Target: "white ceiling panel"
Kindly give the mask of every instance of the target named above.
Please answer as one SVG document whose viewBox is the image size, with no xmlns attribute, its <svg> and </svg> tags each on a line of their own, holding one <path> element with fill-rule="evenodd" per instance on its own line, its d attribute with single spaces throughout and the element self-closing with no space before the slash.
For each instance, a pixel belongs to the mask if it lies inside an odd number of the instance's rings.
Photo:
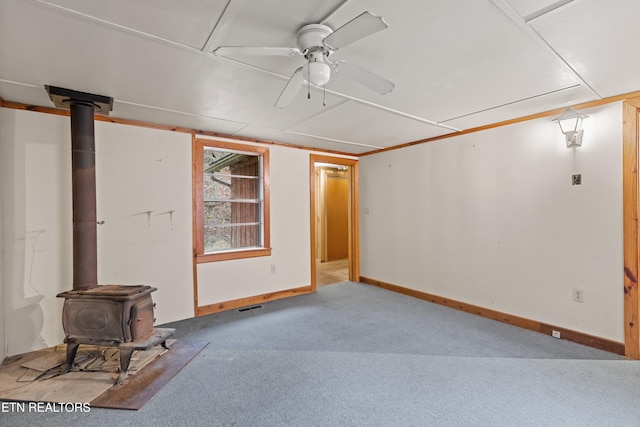
<svg viewBox="0 0 640 427">
<path fill-rule="evenodd" d="M 395 82 L 396 86 L 393 92 L 383 97 L 372 95 L 376 102 L 383 102 L 386 106 L 435 121 L 489 108 L 580 83 L 568 70 L 564 63 L 527 34 L 490 1 L 455 0 L 444 2 L 413 2 L 409 8 L 398 8 L 396 3 L 379 1 L 366 2 L 369 9 L 384 16 L 390 28 L 372 36 L 374 44 L 367 38 L 338 52 L 345 58 L 366 67 Z M 361 2 L 351 2 L 333 18 L 345 20 L 363 8 Z M 365 96 L 363 91 L 348 82 L 336 80 L 332 89 L 351 93 L 357 89 L 358 95 Z"/>
<path fill-rule="evenodd" d="M 542 96 L 525 100 L 488 110 L 470 114 L 465 116 L 446 121 L 443 123 L 462 129 L 468 129 L 484 125 L 488 123 L 496 123 L 511 119 L 515 117 L 522 117 L 563 107 L 567 107 L 594 99 L 591 91 L 581 86 L 577 86 L 569 89 Z"/>
<path fill-rule="evenodd" d="M 251 138 L 257 138 L 269 141 L 275 141 L 296 146 L 304 146 L 337 152 L 358 154 L 368 152 L 377 149 L 378 147 L 357 144 L 344 141 L 343 142 L 306 135 L 303 135 L 272 129 L 259 128 L 249 126 L 234 135 Z"/>
<path fill-rule="evenodd" d="M 440 127 L 401 116 L 352 101 L 328 109 L 322 114 L 286 130 L 307 134 L 323 136 L 329 138 L 344 140 L 381 147 L 387 147 L 412 140 L 427 138 L 453 132 L 453 130 Z M 402 129 L 402 135 L 398 134 L 397 129 Z"/>
<path fill-rule="evenodd" d="M 457 129 L 466 129 L 604 97 L 640 90 L 640 55 L 633 54 L 633 44 L 640 39 L 640 8 L 635 0 L 459 0 L 438 1 L 408 0 L 397 2 L 379 0 L 157 0 L 0 0 L 0 97 L 8 101 L 53 106 L 44 90 L 45 84 L 114 97 L 113 116 L 281 142 L 352 153 L 439 136 L 451 130 L 429 124 L 443 122 Z M 335 30 L 366 10 L 383 17 L 390 27 L 347 45 L 330 55 L 331 61 L 346 60 L 396 83 L 393 91 L 382 96 L 335 72 L 325 92 L 313 87 L 309 101 L 303 88 L 288 109 L 278 109 L 273 106 L 294 70 L 305 63 L 304 57 L 245 56 L 233 59 L 218 57 L 209 52 L 222 45 L 294 47 L 297 31 L 302 25 L 323 21 Z"/>
<path fill-rule="evenodd" d="M 213 57 L 208 57 L 195 64 L 189 73 L 196 78 L 192 80 L 185 79 L 177 90 L 173 92 L 171 100 L 166 101 L 171 109 L 183 111 L 193 104 L 198 105 L 199 109 L 195 113 L 253 125 L 277 128 L 283 128 L 317 114 L 323 110 L 323 97 L 328 106 L 344 102 L 342 98 L 329 93 L 324 96 L 321 90 L 312 88 L 308 101 L 306 88 L 302 89 L 290 107 L 286 109 L 275 108 L 274 105 L 288 80 L 256 71 L 226 60 Z"/>
<path fill-rule="evenodd" d="M 203 60 L 204 55 L 193 55 L 184 50 L 171 47 L 155 41 L 86 20 L 80 17 L 28 1 L 24 2 L 10 0 L 0 3 L 0 49 L 3 53 L 0 57 L 0 69 L 4 78 L 39 86 L 48 84 L 72 88 L 76 90 L 98 93 L 140 103 L 151 104 L 159 99 L 159 94 L 180 89 L 180 85 L 189 84 L 179 79 L 182 70 L 191 70 L 196 63 Z M 22 16 L 28 16 L 37 24 L 26 26 L 19 20 L 8 18 L 16 13 Z M 13 6 L 8 12 L 3 6 L 8 4 Z M 19 57 L 21 61 L 14 61 L 14 57 Z"/>
<path fill-rule="evenodd" d="M 0 67 L 6 75 L 34 86 L 54 85 L 113 97 L 123 102 L 205 116 L 240 123 L 281 128 L 307 118 L 322 109 L 321 92 L 314 90 L 311 97 L 317 102 L 307 102 L 302 92 L 292 107 L 285 111 L 273 107 L 287 80 L 261 73 L 207 54 L 195 54 L 156 41 L 101 25 L 96 26 L 89 21 L 56 10 L 44 27 L 27 28 L 12 20 L 4 21 L 0 34 L 10 34 L 21 40 L 21 44 L 8 44 L 0 50 L 11 54 L 0 56 Z M 67 60 L 61 60 L 56 56 L 65 55 L 58 47 L 66 45 L 71 46 L 78 32 L 84 34 L 85 44 L 75 47 L 77 55 L 73 55 Z M 24 2 L 20 6 L 33 18 L 50 13 L 48 8 Z M 17 63 L 7 60 L 20 49 L 29 66 L 24 70 L 24 63 Z M 341 98 L 327 95 L 327 104 L 342 102 Z M 53 28 L 63 28 L 53 32 Z"/>
<path fill-rule="evenodd" d="M 280 0 L 276 2 L 265 0 L 231 0 L 229 8 L 214 35 L 212 48 L 220 46 L 259 46 L 282 47 L 296 47 L 296 33 L 303 25 L 320 21 L 342 2 L 342 0 Z"/>
<path fill-rule="evenodd" d="M 227 0 L 134 0 L 87 1 L 83 0 L 45 0 L 40 3 L 58 6 L 98 20 L 105 21 L 123 27 L 165 39 L 197 49 L 202 49 L 215 25 L 219 20 L 226 5 Z"/>
<path fill-rule="evenodd" d="M 113 110 L 108 116 L 118 118 L 123 118 L 145 122 L 176 127 L 181 127 L 191 129 L 215 129 L 217 132 L 231 135 L 243 128 L 244 124 L 222 120 L 217 118 L 212 118 L 173 111 L 168 111 L 146 106 L 131 104 L 118 101 L 114 101 Z"/>
<path fill-rule="evenodd" d="M 0 97 L 7 101 L 13 101 L 20 99 L 21 103 L 29 105 L 45 106 L 49 106 L 50 102 L 50 99 L 43 87 L 31 85 L 17 84 L 13 82 L 5 81 L 0 81 Z"/>
<path fill-rule="evenodd" d="M 582 0 L 575 2 L 569 7 L 552 14 L 546 15 L 532 23 L 533 27 L 596 91 L 599 95 L 605 97 L 633 91 L 640 89 L 640 55 L 635 54 L 634 46 L 640 38 L 640 6 L 637 0 Z"/>
</svg>

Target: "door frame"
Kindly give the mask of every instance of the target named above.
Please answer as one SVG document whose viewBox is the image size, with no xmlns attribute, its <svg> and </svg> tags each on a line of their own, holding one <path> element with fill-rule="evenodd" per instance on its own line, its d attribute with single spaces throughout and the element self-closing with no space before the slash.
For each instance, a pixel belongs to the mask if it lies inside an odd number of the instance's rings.
<svg viewBox="0 0 640 427">
<path fill-rule="evenodd" d="M 316 198 L 315 192 L 316 186 L 315 163 L 329 163 L 348 167 L 349 173 L 349 207 L 350 213 L 349 236 L 349 280 L 357 282 L 360 278 L 359 263 L 359 213 L 358 190 L 358 159 L 336 157 L 317 154 L 310 154 L 310 232 L 311 282 L 312 293 L 316 291 L 316 223 L 315 219 L 316 215 Z"/>
<path fill-rule="evenodd" d="M 639 212 L 639 177 L 638 172 L 640 145 L 639 119 L 640 111 L 640 98 L 631 98 L 623 101 L 623 148 L 622 152 L 623 192 L 624 278 L 624 347 L 626 356 L 635 359 L 640 359 L 640 321 L 639 317 L 640 295 L 638 288 L 640 246 L 640 234 L 638 218 Z"/>
</svg>

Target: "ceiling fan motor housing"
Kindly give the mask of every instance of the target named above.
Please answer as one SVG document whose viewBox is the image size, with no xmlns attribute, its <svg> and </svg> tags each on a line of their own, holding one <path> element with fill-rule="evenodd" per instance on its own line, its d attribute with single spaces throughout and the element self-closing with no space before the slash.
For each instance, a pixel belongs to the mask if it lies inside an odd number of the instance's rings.
<svg viewBox="0 0 640 427">
<path fill-rule="evenodd" d="M 297 33 L 297 43 L 298 47 L 303 54 L 305 54 L 311 49 L 315 47 L 319 47 L 326 50 L 326 48 L 323 43 L 323 39 L 330 35 L 333 31 L 330 27 L 319 24 L 310 24 L 302 27 Z"/>
</svg>

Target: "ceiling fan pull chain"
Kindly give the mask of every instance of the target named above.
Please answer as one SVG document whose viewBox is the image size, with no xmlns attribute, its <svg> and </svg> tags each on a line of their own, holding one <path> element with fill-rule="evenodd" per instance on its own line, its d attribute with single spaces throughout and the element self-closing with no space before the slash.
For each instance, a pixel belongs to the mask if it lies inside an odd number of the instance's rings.
<svg viewBox="0 0 640 427">
<path fill-rule="evenodd" d="M 307 81 L 308 91 L 307 98 L 310 99 L 310 69 L 311 57 L 309 54 L 308 60 L 308 64 L 307 68 L 308 76 Z"/>
<path fill-rule="evenodd" d="M 323 106 L 326 106 L 326 85 L 324 85 L 323 88 Z"/>
</svg>

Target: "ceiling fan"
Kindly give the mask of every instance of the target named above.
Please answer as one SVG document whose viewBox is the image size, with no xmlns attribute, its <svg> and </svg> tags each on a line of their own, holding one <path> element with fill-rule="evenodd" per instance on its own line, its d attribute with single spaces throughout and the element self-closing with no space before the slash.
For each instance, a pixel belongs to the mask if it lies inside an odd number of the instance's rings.
<svg viewBox="0 0 640 427">
<path fill-rule="evenodd" d="M 374 15 L 369 12 L 364 12 L 334 31 L 330 27 L 320 24 L 308 24 L 299 29 L 297 33 L 297 47 L 262 47 L 240 46 L 221 46 L 214 50 L 215 55 L 228 57 L 250 55 L 277 56 L 304 56 L 307 60 L 307 64 L 296 69 L 287 83 L 275 104 L 279 108 L 285 108 L 289 106 L 304 84 L 322 87 L 330 80 L 332 71 L 339 75 L 343 75 L 382 95 L 388 93 L 395 87 L 393 83 L 372 72 L 343 60 L 332 61 L 328 58 L 335 51 L 354 42 L 389 27 L 381 16 Z"/>
</svg>

